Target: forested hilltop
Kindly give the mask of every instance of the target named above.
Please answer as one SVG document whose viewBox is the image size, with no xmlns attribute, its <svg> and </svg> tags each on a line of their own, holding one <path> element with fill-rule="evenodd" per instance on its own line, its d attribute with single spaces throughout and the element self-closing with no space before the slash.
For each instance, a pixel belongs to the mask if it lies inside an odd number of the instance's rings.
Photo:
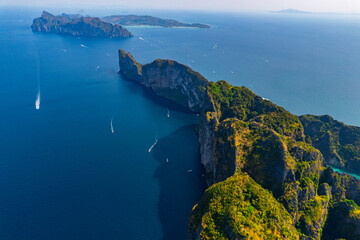
<svg viewBox="0 0 360 240">
<path fill-rule="evenodd" d="M 349 139 L 345 140 L 333 119 L 323 127 L 311 127 L 313 121 L 323 122 L 320 117 L 308 115 L 299 118 L 268 100 L 263 99 L 245 87 L 235 87 L 225 81 L 209 82 L 203 76 L 184 65 L 171 60 L 156 60 L 152 63 L 143 65 L 137 62 L 131 54 L 119 49 L 120 73 L 128 79 L 136 81 L 146 87 L 150 88 L 158 95 L 188 108 L 193 111 L 202 114 L 199 129 L 199 137 L 201 161 L 206 170 L 206 179 L 209 187 L 198 204 L 194 207 L 189 220 L 189 239 L 304 239 L 308 240 L 319 239 L 360 239 L 360 181 L 350 175 L 336 173 L 326 165 L 327 152 L 316 144 L 317 140 L 323 138 L 324 132 L 340 137 L 333 139 L 337 152 L 343 153 L 343 148 L 350 149 L 354 160 L 358 155 L 359 141 L 350 136 L 358 136 L 356 127 L 343 126 Z"/>
</svg>

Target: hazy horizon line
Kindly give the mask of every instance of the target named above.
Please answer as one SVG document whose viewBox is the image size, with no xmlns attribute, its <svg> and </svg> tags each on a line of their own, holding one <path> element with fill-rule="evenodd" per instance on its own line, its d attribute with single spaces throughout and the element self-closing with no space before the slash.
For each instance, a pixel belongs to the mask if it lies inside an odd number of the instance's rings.
<svg viewBox="0 0 360 240">
<path fill-rule="evenodd" d="M 323 11 L 309 11 L 300 9 L 292 8 L 287 8 L 270 10 L 262 9 L 217 9 L 219 10 L 211 9 L 202 9 L 196 8 L 192 9 L 186 8 L 142 8 L 130 6 L 123 6 L 116 4 L 117 5 L 106 4 L 108 5 L 89 4 L 86 6 L 80 4 L 80 5 L 65 4 L 61 5 L 47 4 L 37 4 L 33 5 L 27 4 L 16 4 L 12 3 L 8 4 L 4 4 L 0 2 L 0 7 L 18 7 L 38 9 L 44 9 L 42 10 L 51 9 L 73 9 L 78 11 L 85 10 L 108 10 L 106 9 L 128 11 L 128 10 L 149 11 L 176 11 L 199 12 L 207 12 L 214 13 L 218 12 L 233 13 L 243 13 L 247 12 L 251 13 L 262 13 L 266 12 L 269 13 L 273 12 L 274 13 L 279 12 L 285 10 L 293 10 L 301 12 L 299 13 L 281 13 L 284 14 L 291 14 L 295 15 L 308 14 L 323 14 L 346 15 L 359 15 L 360 12 L 345 12 Z"/>
</svg>

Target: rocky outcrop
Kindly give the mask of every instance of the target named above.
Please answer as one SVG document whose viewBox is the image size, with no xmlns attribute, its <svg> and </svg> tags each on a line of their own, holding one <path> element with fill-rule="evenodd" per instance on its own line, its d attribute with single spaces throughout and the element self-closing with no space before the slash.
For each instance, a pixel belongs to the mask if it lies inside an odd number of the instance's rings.
<svg viewBox="0 0 360 240">
<path fill-rule="evenodd" d="M 206 172 L 206 179 L 208 186 L 213 185 L 216 181 L 216 174 L 214 149 L 215 145 L 215 129 L 218 124 L 218 119 L 217 121 L 216 113 L 212 112 L 208 112 L 205 114 L 204 112 L 201 116 L 201 120 L 199 128 L 199 139 L 201 162 L 205 168 Z"/>
<path fill-rule="evenodd" d="M 200 201 L 194 208 L 189 220 L 189 239 L 193 240 L 202 239 L 282 239 L 295 240 L 299 239 L 299 234 L 295 227 L 290 215 L 280 203 L 273 197 L 271 193 L 263 188 L 253 180 L 250 176 L 245 173 L 239 173 L 217 184 L 212 185 L 204 194 L 203 198 Z"/>
<path fill-rule="evenodd" d="M 128 30 L 119 25 L 115 25 L 110 23 L 104 22 L 99 18 L 95 17 L 82 17 L 75 15 L 68 15 L 64 14 L 59 16 L 55 16 L 43 10 L 41 17 L 34 19 L 31 27 L 33 32 L 43 32 L 60 34 L 64 35 L 83 36 L 93 37 L 112 38 L 124 38 L 133 36 Z"/>
<path fill-rule="evenodd" d="M 163 97 L 176 103 L 186 107 L 195 112 L 202 112 L 206 106 L 208 106 L 206 99 L 207 81 L 202 75 L 188 67 L 175 61 L 158 59 L 148 64 L 142 65 L 136 62 L 130 53 L 126 53 L 124 50 L 119 50 L 119 57 L 120 73 L 128 79 L 140 82 L 146 87 L 150 88 L 159 96 Z"/>
<path fill-rule="evenodd" d="M 126 53 L 124 50 L 120 49 L 119 50 L 118 54 L 119 58 L 119 62 L 120 72 L 125 78 L 133 80 L 137 82 L 142 83 L 142 65 L 135 60 L 133 56 L 129 53 Z"/>
<path fill-rule="evenodd" d="M 252 236 L 256 239 L 291 239 L 320 240 L 324 229 L 327 236 L 332 234 L 331 227 L 337 221 L 337 216 L 351 227 L 350 235 L 346 231 L 350 230 L 342 223 L 338 223 L 339 237 L 348 236 L 358 237 L 360 226 L 360 181 L 346 174 L 338 174 L 327 167 L 322 153 L 311 145 L 311 135 L 305 138 L 303 126 L 298 117 L 267 100 L 263 99 L 244 87 L 235 87 L 224 81 L 210 82 L 186 66 L 170 60 L 156 60 L 149 64 L 141 65 L 130 54 L 120 50 L 119 55 L 120 73 L 127 78 L 139 82 L 146 87 L 150 88 L 158 95 L 173 101 L 201 114 L 199 134 L 201 161 L 206 170 L 206 178 L 209 188 L 199 203 L 193 209 L 189 222 L 189 239 L 248 239 Z M 315 127 L 310 127 L 314 132 L 321 131 L 315 123 Z M 346 209 L 345 214 L 339 216 L 339 209 Z M 353 140 L 342 136 L 341 142 Z M 328 216 L 331 221 L 327 224 Z M 323 228 L 325 224 L 330 228 Z M 359 147 L 355 141 L 354 146 Z"/>
<path fill-rule="evenodd" d="M 323 232 L 323 239 L 360 239 L 360 211 L 358 207 L 354 202 L 347 200 L 341 202 L 334 205 L 329 211 L 328 218 L 325 226 Z"/>
<path fill-rule="evenodd" d="M 184 65 L 172 60 L 162 60 L 158 59 L 149 64 L 143 65 L 142 71 L 143 77 L 143 84 L 147 87 L 152 88 L 154 92 L 161 96 L 187 107 L 195 112 L 202 112 L 205 102 L 207 86 L 207 81 L 203 76 Z"/>
<path fill-rule="evenodd" d="M 307 115 L 302 115 L 300 119 L 304 127 L 305 133 L 314 147 L 318 148 L 322 153 L 327 164 L 348 171 L 360 174 L 360 127 L 350 126 L 335 120 L 331 116 L 325 115 L 321 116 Z"/>
</svg>

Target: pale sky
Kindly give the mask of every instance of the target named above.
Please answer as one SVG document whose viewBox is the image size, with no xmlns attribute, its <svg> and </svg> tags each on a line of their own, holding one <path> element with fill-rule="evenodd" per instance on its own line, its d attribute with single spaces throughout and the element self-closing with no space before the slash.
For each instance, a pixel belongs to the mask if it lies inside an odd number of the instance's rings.
<svg viewBox="0 0 360 240">
<path fill-rule="evenodd" d="M 0 5 L 16 5 L 33 6 L 56 7 L 75 7 L 80 8 L 105 7 L 109 7 L 151 9 L 177 9 L 200 10 L 208 10 L 212 11 L 216 10 L 227 11 L 267 10 L 278 10 L 291 8 L 304 11 L 321 12 L 335 12 L 360 13 L 360 0 L 0 0 Z"/>
</svg>

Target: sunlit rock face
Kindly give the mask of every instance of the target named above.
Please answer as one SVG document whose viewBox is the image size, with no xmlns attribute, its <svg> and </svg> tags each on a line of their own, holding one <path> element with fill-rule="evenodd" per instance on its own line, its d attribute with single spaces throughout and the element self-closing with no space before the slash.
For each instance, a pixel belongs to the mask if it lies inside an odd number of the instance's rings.
<svg viewBox="0 0 360 240">
<path fill-rule="evenodd" d="M 137 62 L 130 53 L 126 53 L 124 50 L 119 50 L 119 59 L 120 73 L 128 79 L 139 82 L 146 87 L 151 88 L 156 94 L 183 106 L 184 106 L 195 112 L 202 112 L 207 103 L 206 99 L 207 95 L 207 84 L 208 82 L 202 75 L 188 67 L 175 61 L 158 59 L 148 64 L 142 65 Z"/>
</svg>

